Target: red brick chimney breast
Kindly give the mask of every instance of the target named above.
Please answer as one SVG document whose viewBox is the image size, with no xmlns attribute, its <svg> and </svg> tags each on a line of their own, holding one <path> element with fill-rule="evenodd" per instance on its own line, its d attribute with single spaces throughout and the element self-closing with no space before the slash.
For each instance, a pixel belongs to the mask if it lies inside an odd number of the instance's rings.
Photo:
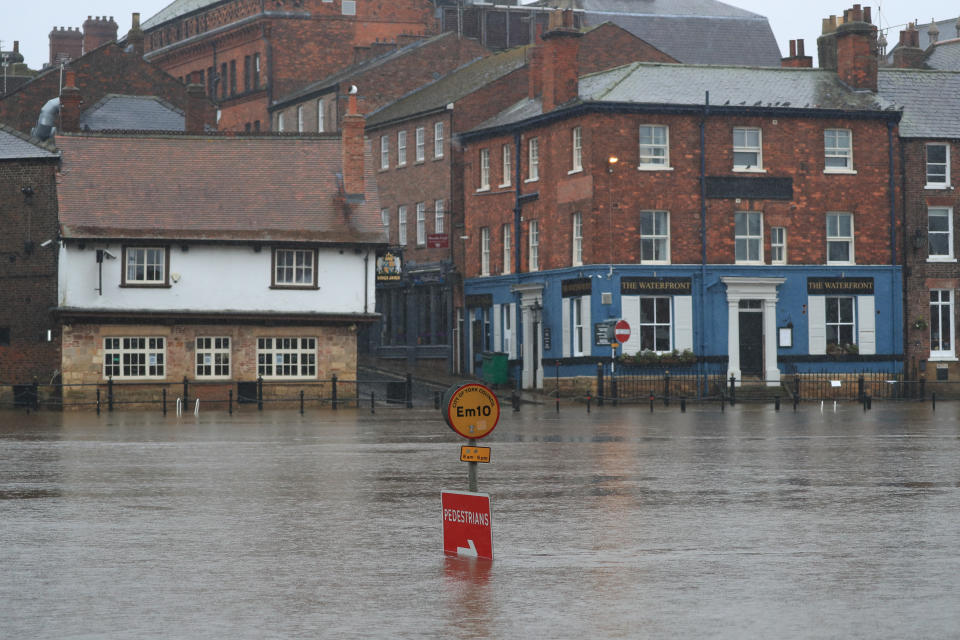
<svg viewBox="0 0 960 640">
<path fill-rule="evenodd" d="M 864 20 L 869 17 L 869 11 L 864 12 L 859 4 L 844 12 L 844 23 L 838 26 L 836 32 L 836 68 L 839 79 L 852 88 L 858 90 L 876 91 L 878 78 L 877 41 L 877 27 Z"/>
<path fill-rule="evenodd" d="M 75 72 L 68 70 L 65 74 L 65 80 L 60 96 L 60 123 L 58 127 L 58 131 L 68 132 L 77 131 L 79 128 L 79 121 L 81 113 L 82 95 L 76 85 Z"/>
<path fill-rule="evenodd" d="M 361 194 L 365 193 L 364 168 L 364 143 L 365 118 L 358 113 L 357 102 L 357 89 L 354 85 L 349 92 L 347 113 L 343 117 L 341 127 L 342 165 L 344 190 L 346 194 Z"/>
<path fill-rule="evenodd" d="M 551 26 L 558 25 L 543 35 L 544 47 L 542 66 L 542 89 L 543 113 L 547 112 L 578 97 L 578 79 L 579 71 L 578 64 L 579 38 L 583 35 L 573 27 L 573 13 L 569 9 L 551 13 Z"/>
</svg>

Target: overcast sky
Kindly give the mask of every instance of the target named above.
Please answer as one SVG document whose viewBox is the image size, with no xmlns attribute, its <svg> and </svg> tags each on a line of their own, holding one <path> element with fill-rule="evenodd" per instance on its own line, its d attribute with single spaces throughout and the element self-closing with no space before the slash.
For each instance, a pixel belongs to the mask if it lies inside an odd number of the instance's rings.
<svg viewBox="0 0 960 640">
<path fill-rule="evenodd" d="M 87 16 L 114 16 L 119 26 L 119 34 L 125 34 L 130 26 L 132 12 L 141 12 L 141 19 L 145 20 L 170 3 L 170 0 L 53 0 L 17 2 L 2 0 L 6 6 L 0 24 L 0 50 L 11 50 L 13 40 L 20 40 L 20 48 L 30 68 L 39 68 L 49 58 L 48 35 L 53 27 L 81 27 Z M 768 17 L 783 56 L 787 54 L 789 40 L 801 38 L 805 40 L 807 54 L 816 57 L 816 38 L 820 35 L 821 20 L 832 14 L 839 15 L 854 3 L 850 0 L 733 0 L 727 3 Z M 916 20 L 925 23 L 932 20 L 956 19 L 960 13 L 960 3 L 953 0 L 887 0 L 883 2 L 860 1 L 862 5 L 873 7 L 873 22 L 883 28 L 892 28 L 887 37 L 891 46 L 898 41 L 900 29 L 906 22 Z M 956 36 L 951 28 L 940 35 L 942 40 Z"/>
</svg>

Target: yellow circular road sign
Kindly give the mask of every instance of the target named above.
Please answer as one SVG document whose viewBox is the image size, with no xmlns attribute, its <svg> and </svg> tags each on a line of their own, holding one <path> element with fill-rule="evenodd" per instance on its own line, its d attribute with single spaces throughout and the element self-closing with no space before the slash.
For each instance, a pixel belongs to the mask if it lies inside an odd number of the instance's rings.
<svg viewBox="0 0 960 640">
<path fill-rule="evenodd" d="M 476 439 L 482 438 L 491 433 L 500 418 L 500 406 L 497 398 L 493 391 L 484 385 L 477 383 L 469 383 L 448 390 L 446 394 L 446 420 L 448 425 L 458 434 L 465 438 Z"/>
</svg>

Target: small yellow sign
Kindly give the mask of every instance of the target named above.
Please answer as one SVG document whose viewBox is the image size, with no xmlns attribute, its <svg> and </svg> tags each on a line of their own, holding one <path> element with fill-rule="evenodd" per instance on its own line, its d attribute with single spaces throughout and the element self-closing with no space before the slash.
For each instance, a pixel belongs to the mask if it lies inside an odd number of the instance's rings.
<svg viewBox="0 0 960 640">
<path fill-rule="evenodd" d="M 491 456 L 491 447 L 461 446 L 460 460 L 466 462 L 476 462 L 489 463 Z"/>
<path fill-rule="evenodd" d="M 492 390 L 480 383 L 469 383 L 456 388 L 452 388 L 447 392 L 448 398 L 445 417 L 448 425 L 457 433 L 465 438 L 478 439 L 485 437 L 495 428 L 500 416 L 500 407 L 498 399 Z"/>
</svg>

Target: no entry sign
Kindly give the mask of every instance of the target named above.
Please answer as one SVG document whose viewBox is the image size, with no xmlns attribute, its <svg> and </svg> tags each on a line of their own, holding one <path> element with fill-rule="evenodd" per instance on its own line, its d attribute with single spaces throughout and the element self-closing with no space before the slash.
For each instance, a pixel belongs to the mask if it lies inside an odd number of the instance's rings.
<svg viewBox="0 0 960 640">
<path fill-rule="evenodd" d="M 614 332 L 615 339 L 622 344 L 629 340 L 631 333 L 631 329 L 629 323 L 625 320 L 620 319 L 615 325 Z"/>
<path fill-rule="evenodd" d="M 485 494 L 451 491 L 441 491 L 443 526 L 443 546 L 445 555 L 476 557 L 492 560 L 492 524 L 489 496 Z"/>
</svg>

